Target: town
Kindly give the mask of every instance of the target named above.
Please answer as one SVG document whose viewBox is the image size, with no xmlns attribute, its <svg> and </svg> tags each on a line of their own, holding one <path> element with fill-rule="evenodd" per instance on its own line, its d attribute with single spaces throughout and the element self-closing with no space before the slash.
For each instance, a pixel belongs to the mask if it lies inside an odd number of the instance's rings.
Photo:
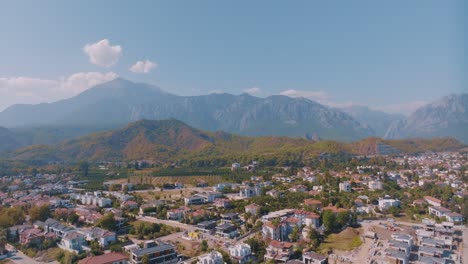
<svg viewBox="0 0 468 264">
<path fill-rule="evenodd" d="M 7 175 L 1 178 L 0 200 L 2 204 L 0 220 L 2 230 L 2 258 L 17 263 L 43 263 L 51 261 L 62 263 L 130 263 L 134 264 L 177 263 L 221 264 L 226 263 L 466 263 L 468 231 L 466 227 L 468 190 L 467 155 L 458 153 L 428 153 L 412 156 L 383 156 L 352 160 L 342 170 L 305 167 L 282 167 L 265 169 L 260 162 L 254 161 L 249 164 L 234 163 L 224 171 L 224 176 L 149 176 L 144 160 L 133 163 L 138 169 L 122 178 L 116 173 L 122 164 L 111 163 L 93 164 L 80 164 L 75 172 L 49 173 L 35 170 L 30 174 Z M 111 176 L 107 181 L 96 182 L 92 173 Z"/>
</svg>

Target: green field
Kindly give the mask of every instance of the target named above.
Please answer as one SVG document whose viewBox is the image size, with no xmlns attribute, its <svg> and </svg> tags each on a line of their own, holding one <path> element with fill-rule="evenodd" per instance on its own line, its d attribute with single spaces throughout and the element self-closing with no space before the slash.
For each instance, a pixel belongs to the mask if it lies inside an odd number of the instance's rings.
<svg viewBox="0 0 468 264">
<path fill-rule="evenodd" d="M 354 249 L 358 247 L 363 243 L 360 237 L 361 229 L 347 228 L 345 230 L 337 234 L 331 234 L 319 247 L 318 251 L 323 253 L 327 253 L 331 249 L 333 249 L 345 251 L 349 251 Z"/>
</svg>

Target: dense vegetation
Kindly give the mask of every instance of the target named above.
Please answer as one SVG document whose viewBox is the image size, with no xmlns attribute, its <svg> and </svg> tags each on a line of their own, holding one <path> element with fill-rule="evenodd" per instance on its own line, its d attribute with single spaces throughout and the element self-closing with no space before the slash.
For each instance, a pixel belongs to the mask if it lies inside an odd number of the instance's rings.
<svg viewBox="0 0 468 264">
<path fill-rule="evenodd" d="M 464 145 L 453 139 L 411 140 L 385 140 L 372 138 L 353 143 L 343 143 L 332 141 L 311 141 L 299 138 L 275 137 L 250 137 L 238 136 L 222 132 L 208 132 L 196 129 L 176 120 L 151 121 L 143 120 L 130 124 L 123 128 L 106 132 L 96 133 L 76 139 L 68 140 L 54 146 L 48 146 L 42 145 L 23 148 L 4 156 L 5 159 L 27 162 L 31 164 L 46 164 L 52 162 L 72 162 L 77 160 L 98 161 L 122 161 L 145 160 L 157 165 L 176 163 L 188 166 L 204 167 L 215 166 L 225 166 L 235 161 L 245 163 L 256 160 L 267 166 L 280 165 L 300 165 L 315 158 L 328 157 L 338 158 L 349 155 L 379 155 L 381 146 L 387 146 L 400 152 L 413 153 L 428 151 L 439 151 L 464 148 Z"/>
</svg>

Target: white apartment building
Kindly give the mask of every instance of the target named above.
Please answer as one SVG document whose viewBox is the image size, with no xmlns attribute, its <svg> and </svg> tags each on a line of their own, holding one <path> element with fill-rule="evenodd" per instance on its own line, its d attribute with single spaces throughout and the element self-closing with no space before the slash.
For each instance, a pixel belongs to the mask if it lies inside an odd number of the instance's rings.
<svg viewBox="0 0 468 264">
<path fill-rule="evenodd" d="M 383 189 L 382 182 L 380 180 L 376 180 L 374 181 L 369 181 L 368 184 L 368 188 L 371 190 L 379 190 Z"/>
<path fill-rule="evenodd" d="M 216 251 L 213 250 L 213 251 L 207 254 L 202 255 L 198 257 L 198 261 L 197 264 L 222 264 L 224 263 L 222 254 L 220 252 Z"/>
<path fill-rule="evenodd" d="M 351 183 L 348 181 L 343 182 L 339 183 L 339 188 L 340 192 L 351 192 L 352 188 L 351 190 Z"/>
<path fill-rule="evenodd" d="M 400 207 L 400 201 L 397 199 L 381 198 L 380 197 L 378 202 L 379 204 L 378 206 L 380 210 L 384 210 L 392 206 L 398 207 L 399 205 Z"/>
</svg>

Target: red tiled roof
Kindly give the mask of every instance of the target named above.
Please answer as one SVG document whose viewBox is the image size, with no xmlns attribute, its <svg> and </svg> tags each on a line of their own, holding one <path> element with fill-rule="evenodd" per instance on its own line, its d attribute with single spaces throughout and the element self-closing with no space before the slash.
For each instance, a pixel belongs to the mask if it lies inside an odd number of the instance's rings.
<svg viewBox="0 0 468 264">
<path fill-rule="evenodd" d="M 321 201 L 314 199 L 305 199 L 304 202 L 305 205 L 320 205 L 322 204 Z"/>
<path fill-rule="evenodd" d="M 300 219 L 293 217 L 289 217 L 291 218 L 287 218 L 286 221 L 290 223 L 299 223 L 300 221 Z"/>
<path fill-rule="evenodd" d="M 117 261 L 128 260 L 128 258 L 126 255 L 119 253 L 108 253 L 110 254 L 106 254 L 98 256 L 94 256 L 88 257 L 78 262 L 78 264 L 110 264 Z"/>
<path fill-rule="evenodd" d="M 272 222 L 266 222 L 264 225 L 273 229 L 277 228 L 273 225 L 273 223 Z"/>
<path fill-rule="evenodd" d="M 270 245 L 276 248 L 289 248 L 293 247 L 294 244 L 289 242 L 281 242 L 276 240 L 272 240 L 270 243 Z"/>
<path fill-rule="evenodd" d="M 436 198 L 429 196 L 424 196 L 424 199 L 427 200 L 437 203 L 441 203 L 442 201 Z"/>
<path fill-rule="evenodd" d="M 307 215 L 307 218 L 312 218 L 317 219 L 321 217 L 319 215 L 314 213 L 311 213 Z"/>
<path fill-rule="evenodd" d="M 324 210 L 329 210 L 335 213 L 344 212 L 348 211 L 347 209 L 343 208 L 338 208 L 335 206 L 327 206 L 329 207 L 325 207 L 321 210 L 326 211 Z"/>
<path fill-rule="evenodd" d="M 261 207 L 260 206 L 256 204 L 252 204 L 245 206 L 245 208 L 249 209 L 253 209 Z"/>
</svg>

